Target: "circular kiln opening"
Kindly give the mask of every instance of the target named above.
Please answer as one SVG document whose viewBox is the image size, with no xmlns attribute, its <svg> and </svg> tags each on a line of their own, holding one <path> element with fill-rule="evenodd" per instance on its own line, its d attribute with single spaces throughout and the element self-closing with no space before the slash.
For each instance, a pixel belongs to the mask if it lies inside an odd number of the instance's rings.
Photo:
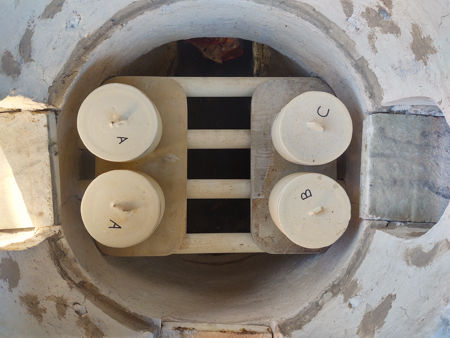
<svg viewBox="0 0 450 338">
<path fill-rule="evenodd" d="M 329 288 L 351 275 L 360 254 L 359 249 L 364 245 L 365 231 L 359 227 L 357 216 L 353 218 L 348 230 L 340 240 L 323 254 L 309 256 L 301 255 L 174 255 L 166 257 L 136 258 L 116 258 L 102 255 L 84 229 L 79 213 L 80 200 L 77 191 L 77 182 L 81 173 L 89 172 L 89 166 L 79 169 L 88 162 L 77 145 L 76 113 L 83 99 L 108 78 L 119 75 L 165 75 L 178 68 L 170 62 L 170 55 L 184 49 L 186 42 L 164 44 L 165 42 L 202 36 L 206 30 L 214 36 L 236 36 L 265 43 L 276 49 L 258 45 L 276 56 L 272 65 L 266 68 L 264 63 L 256 74 L 253 62 L 253 43 L 244 41 L 244 48 L 250 48 L 252 61 L 248 76 L 304 76 L 317 75 L 324 79 L 349 108 L 355 126 L 354 139 L 340 165 L 354 209 L 356 215 L 359 190 L 359 167 L 362 107 L 369 104 L 359 90 L 364 81 L 347 56 L 344 45 L 337 46 L 327 32 L 310 28 L 312 22 L 287 15 L 284 9 L 274 9 L 248 2 L 237 8 L 230 3 L 222 4 L 224 12 L 210 4 L 194 9 L 181 2 L 172 6 L 184 8 L 174 18 L 171 6 L 164 8 L 165 15 L 161 15 L 161 8 L 148 8 L 135 20 L 122 16 L 111 25 L 103 26 L 91 41 L 80 41 L 80 51 L 75 51 L 64 73 L 76 74 L 71 83 L 63 78 L 55 90 L 54 103 L 61 102 L 63 107 L 59 122 L 60 165 L 62 200 L 62 223 L 64 234 L 78 262 L 101 292 L 134 312 L 157 318 L 167 318 L 189 321 L 220 322 L 266 322 L 289 318 L 327 294 Z M 203 75 L 192 70 L 192 57 L 180 57 L 178 62 L 186 62 L 185 75 Z M 230 68 L 223 76 L 243 74 L 239 65 L 238 70 Z M 225 118 L 224 123 L 233 120 Z"/>
</svg>

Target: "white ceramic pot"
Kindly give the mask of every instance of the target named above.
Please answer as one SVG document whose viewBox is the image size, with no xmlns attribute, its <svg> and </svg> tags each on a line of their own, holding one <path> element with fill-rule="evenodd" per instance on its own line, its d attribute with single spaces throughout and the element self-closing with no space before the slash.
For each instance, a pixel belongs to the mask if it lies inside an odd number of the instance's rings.
<svg viewBox="0 0 450 338">
<path fill-rule="evenodd" d="M 303 165 L 321 165 L 332 161 L 339 157 L 348 147 L 351 141 L 353 128 L 350 115 L 344 104 L 335 96 L 325 92 L 311 91 L 297 96 L 286 105 L 275 118 L 272 127 L 272 141 L 275 148 L 280 155 L 288 161 Z"/>
<path fill-rule="evenodd" d="M 329 246 L 335 242 L 346 231 L 351 215 L 351 206 L 350 201 L 345 191 L 337 182 L 325 175 L 314 173 L 296 173 L 287 176 L 280 180 L 273 188 L 269 198 L 269 210 L 272 219 L 281 232 L 287 236 L 294 243 L 305 248 L 317 249 Z"/>
<path fill-rule="evenodd" d="M 146 174 L 129 170 L 113 170 L 99 176 L 87 187 L 81 203 L 81 214 L 84 225 L 91 236 L 98 242 L 109 247 L 122 248 L 132 246 L 141 242 L 150 236 L 157 228 L 164 214 L 165 202 L 163 191 L 157 182 Z"/>
<path fill-rule="evenodd" d="M 111 83 L 99 87 L 89 94 L 80 106 L 77 119 L 77 126 L 79 135 L 86 148 L 99 158 L 115 162 L 124 162 L 134 160 L 147 154 L 156 148 L 162 136 L 162 124 L 160 115 L 156 107 L 146 95 L 133 86 L 116 83 Z"/>
</svg>

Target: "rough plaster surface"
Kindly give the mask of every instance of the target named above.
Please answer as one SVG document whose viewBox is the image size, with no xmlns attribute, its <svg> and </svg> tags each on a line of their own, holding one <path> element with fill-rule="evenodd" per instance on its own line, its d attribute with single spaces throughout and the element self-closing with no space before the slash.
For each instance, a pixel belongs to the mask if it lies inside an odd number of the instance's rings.
<svg viewBox="0 0 450 338">
<path fill-rule="evenodd" d="M 364 122 L 362 162 L 361 175 L 361 192 L 360 217 L 366 219 L 377 219 L 408 222 L 437 222 L 450 201 L 450 129 L 444 118 L 440 117 L 396 114 L 371 114 Z"/>
<path fill-rule="evenodd" d="M 450 208 L 447 209 L 439 223 L 423 236 L 415 239 L 406 240 L 393 237 L 381 231 L 376 232 L 367 255 L 353 278 L 356 285 L 349 294 L 336 297 L 327 302 L 316 317 L 300 329 L 290 333 L 297 337 L 308 337 L 325 336 L 329 333 L 334 337 L 447 337 L 440 332 L 448 332 L 448 314 L 447 309 L 450 298 L 449 260 L 450 252 L 448 245 L 450 217 Z M 318 332 L 327 332 L 322 335 L 317 335 Z M 327 323 L 325 330 L 323 323 Z"/>
<path fill-rule="evenodd" d="M 406 336 L 417 337 L 432 336 L 449 329 L 446 321 L 450 296 L 450 271 L 449 267 L 450 251 L 448 228 L 450 224 L 450 207 L 438 223 L 422 237 L 409 240 L 399 239 L 378 230 L 373 234 L 360 262 L 355 265 L 355 270 L 344 283 L 330 286 L 324 289 L 319 299 L 310 304 L 297 304 L 300 308 L 305 305 L 309 311 L 287 320 L 282 320 L 273 328 L 276 336 L 313 337 L 324 336 L 343 337 L 354 336 L 367 337 Z M 153 324 L 142 325 L 137 315 L 114 310 L 113 302 L 99 290 L 93 289 L 83 272 L 72 267 L 77 265 L 63 240 L 56 237 L 38 246 L 22 252 L 0 252 L 0 300 L 3 305 L 0 309 L 0 336 L 35 336 L 88 335 L 88 331 L 97 332 L 94 336 L 100 336 L 100 332 L 108 336 L 128 335 L 133 336 L 151 336 L 160 329 Z M 24 326 L 23 318 L 28 318 Z M 75 263 L 71 268 L 66 268 Z"/>
<path fill-rule="evenodd" d="M 49 252 L 49 243 L 43 244 L 25 251 L 17 252 L 0 252 L 0 309 L 0 337 L 59 337 L 63 336 L 90 337 L 100 337 L 105 336 L 126 337 L 130 336 L 141 337 L 153 337 L 153 331 L 157 333 L 150 323 L 146 328 L 122 319 L 122 324 L 112 315 L 99 306 L 98 300 L 83 292 L 69 279 L 63 279 L 58 265 L 53 264 L 53 257 Z M 98 293 L 96 297 L 102 297 Z"/>
<path fill-rule="evenodd" d="M 85 41 L 87 52 L 92 43 L 99 43 L 113 35 L 129 23 L 130 19 L 123 20 L 125 14 L 135 9 L 137 13 L 132 15 L 131 22 L 145 17 L 150 10 L 154 9 L 164 16 L 157 19 L 150 30 L 156 33 L 159 25 L 169 27 L 173 31 L 172 23 L 166 20 L 174 16 L 183 30 L 179 30 L 178 37 L 192 35 L 195 22 L 210 25 L 220 10 L 220 15 L 226 20 L 221 29 L 239 35 L 272 43 L 276 48 L 282 48 L 282 41 L 291 35 L 291 29 L 295 29 L 295 21 L 315 26 L 331 37 L 336 42 L 326 41 L 323 36 L 315 40 L 310 35 L 311 41 L 317 41 L 304 46 L 299 39 L 299 48 L 303 48 L 303 56 L 294 51 L 283 48 L 284 52 L 320 73 L 320 59 L 309 59 L 308 53 L 321 53 L 316 55 L 326 58 L 333 48 L 342 48 L 341 52 L 334 54 L 337 63 L 342 50 L 346 50 L 344 58 L 350 58 L 352 67 L 366 66 L 382 87 L 373 102 L 365 102 L 370 110 L 376 105 L 400 100 L 406 102 L 413 98 L 420 98 L 427 102 L 433 101 L 445 109 L 449 104 L 448 84 L 441 85 L 448 76 L 449 44 L 445 32 L 449 30 L 448 5 L 447 0 L 435 1 L 423 11 L 420 2 L 400 1 L 386 3 L 376 0 L 358 1 L 346 0 L 341 4 L 316 1 L 301 2 L 297 1 L 281 2 L 255 1 L 237 2 L 235 8 L 240 10 L 232 14 L 217 1 L 210 10 L 200 1 L 142 1 L 120 0 L 106 6 L 86 1 L 71 2 L 39 0 L 31 6 L 24 2 L 18 2 L 7 7 L 0 15 L 3 23 L 9 17 L 21 17 L 16 26 L 7 27 L 4 35 L 9 37 L 0 49 L 0 55 L 6 55 L 4 71 L 0 75 L 0 97 L 15 92 L 42 101 L 48 101 L 48 89 L 79 41 Z M 182 3 L 190 4 L 186 7 L 198 12 L 197 21 L 185 20 L 181 11 L 191 14 Z M 144 53 L 138 48 L 126 48 L 132 59 Z M 172 38 L 167 34 L 161 34 L 161 43 L 170 41 L 178 35 L 172 33 Z M 71 74 L 74 70 L 68 69 L 68 74 L 58 74 L 68 80 L 76 74 Z M 367 88 L 366 97 L 371 97 L 377 88 Z M 130 43 L 134 44 L 137 36 L 129 35 Z M 279 19 L 277 25 L 271 22 L 271 17 Z M 350 87 L 357 88 L 358 84 L 347 82 Z M 280 35 L 275 29 L 283 30 L 286 36 Z M 27 42 L 32 30 L 33 32 L 29 47 Z M 34 60 L 26 64 L 23 54 L 29 60 Z M 129 29 L 128 33 L 135 34 L 135 29 Z M 386 53 L 390 50 L 397 50 L 397 53 Z M 371 44 L 376 46 L 376 52 L 371 48 Z M 259 19 L 258 15 L 265 16 L 264 20 Z M 288 26 L 282 29 L 282 21 Z M 44 50 L 35 46 L 47 46 Z M 240 23 L 239 16 L 246 19 Z M 251 27 L 255 25 L 260 27 L 256 30 Z M 94 31 L 99 33 L 94 40 Z M 327 82 L 332 83 L 332 74 Z M 157 45 L 146 45 L 148 49 Z M 118 27 L 111 29 L 116 22 Z M 47 50 L 51 50 L 50 58 Z M 328 30 L 333 25 L 333 31 Z M 73 25 L 74 20 L 79 24 Z"/>
<path fill-rule="evenodd" d="M 352 110 L 363 112 L 376 110 L 380 105 L 438 104 L 448 122 L 450 111 L 449 69 L 450 59 L 450 44 L 448 40 L 450 4 L 447 0 L 438 0 L 425 4 L 419 0 L 350 0 L 270 1 L 266 0 L 230 1 L 185 0 L 161 1 L 138 0 L 92 1 L 37 0 L 32 2 L 10 1 L 0 12 L 0 98 L 10 95 L 20 95 L 61 108 L 72 90 L 80 99 L 107 77 L 154 47 L 173 40 L 203 35 L 232 35 L 264 42 L 279 50 L 324 79 Z M 439 222 L 425 235 L 412 239 L 399 238 L 382 231 L 370 230 L 370 236 L 357 236 L 360 246 L 348 236 L 321 256 L 296 265 L 294 261 L 282 265 L 281 274 L 269 280 L 259 269 L 246 296 L 256 289 L 261 293 L 252 296 L 266 301 L 252 301 L 245 297 L 235 300 L 239 290 L 228 290 L 213 311 L 205 311 L 177 288 L 170 273 L 165 277 L 171 294 L 142 292 L 156 276 L 148 273 L 146 281 L 133 283 L 132 293 L 122 293 L 129 285 L 114 286 L 114 279 L 125 279 L 130 263 L 107 260 L 117 268 L 107 282 L 100 277 L 109 273 L 104 266 L 107 259 L 97 254 L 94 245 L 82 246 L 89 238 L 81 236 L 69 246 L 63 238 L 54 238 L 24 252 L 0 252 L 0 336 L 157 336 L 161 317 L 169 316 L 171 320 L 246 322 L 250 315 L 253 324 L 271 325 L 276 336 L 317 337 L 379 336 L 444 337 L 448 333 L 450 288 L 449 239 L 450 211 L 448 207 Z M 198 287 L 187 288 L 194 294 L 219 287 L 223 281 L 217 273 L 206 281 L 194 280 Z M 72 161 L 63 155 L 64 173 L 70 177 Z M 264 257 L 256 261 L 260 267 L 275 261 L 277 257 Z M 60 129 L 62 135 L 73 133 L 71 123 Z M 76 203 L 69 189 L 63 204 Z M 204 266 L 192 264 L 190 268 L 200 272 Z M 303 271 L 303 275 L 291 280 L 295 271 Z M 91 263 L 79 268 L 77 259 Z M 213 269 L 233 275 L 226 267 Z M 205 293 L 205 306 L 214 298 Z M 66 229 L 65 235 L 76 233 L 78 229 Z M 81 78 L 84 88 L 77 88 L 76 84 Z M 151 261 L 140 262 L 146 270 Z M 143 302 L 149 294 L 153 300 Z M 75 258 L 72 251 L 78 245 Z"/>
</svg>

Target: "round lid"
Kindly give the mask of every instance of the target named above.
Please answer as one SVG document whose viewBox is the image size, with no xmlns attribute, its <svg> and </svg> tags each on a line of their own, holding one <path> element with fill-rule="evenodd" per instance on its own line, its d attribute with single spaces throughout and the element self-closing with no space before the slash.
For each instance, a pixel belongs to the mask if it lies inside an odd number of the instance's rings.
<svg viewBox="0 0 450 338">
<path fill-rule="evenodd" d="M 352 121 L 349 112 L 343 103 L 333 95 L 325 92 L 313 91 L 309 91 L 297 96 L 286 105 L 277 116 L 272 127 L 272 139 L 275 147 L 282 157 L 291 162 L 304 165 L 320 165 L 330 162 L 338 157 L 346 150 L 350 143 L 352 136 Z"/>
<path fill-rule="evenodd" d="M 164 212 L 165 202 L 163 193 L 157 182 L 148 175 L 128 170 L 113 170 L 99 176 L 93 180 L 86 190 L 81 203 L 81 214 L 84 225 L 91 236 L 100 243 L 109 247 L 122 248 L 132 246 L 141 242 L 150 236 L 155 230 L 159 224 Z"/>
<path fill-rule="evenodd" d="M 146 95 L 133 86 L 115 83 L 110 83 L 97 88 L 88 95 L 81 105 L 78 113 L 77 126 L 80 137 L 87 149 L 97 156 L 108 161 L 121 162 L 129 161 L 137 158 L 150 149 L 154 149 L 160 141 L 162 128 L 160 116 L 155 106 Z"/>
<path fill-rule="evenodd" d="M 346 231 L 351 215 L 351 207 L 349 199 L 344 189 L 334 180 L 324 175 L 313 173 L 297 173 L 285 177 L 276 184 L 269 197 L 269 208 L 272 219 L 281 231 L 294 243 L 305 248 L 316 249 L 326 247 L 332 244 Z"/>
</svg>

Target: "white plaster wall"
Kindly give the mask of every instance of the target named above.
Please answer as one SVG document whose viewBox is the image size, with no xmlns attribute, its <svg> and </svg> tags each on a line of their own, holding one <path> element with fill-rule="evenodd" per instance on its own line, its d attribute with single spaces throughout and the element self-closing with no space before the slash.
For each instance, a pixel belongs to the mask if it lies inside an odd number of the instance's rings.
<svg viewBox="0 0 450 338">
<path fill-rule="evenodd" d="M 448 310 L 450 295 L 449 263 L 450 259 L 450 206 L 437 224 L 423 236 L 416 239 L 405 240 L 393 237 L 381 231 L 376 232 L 367 255 L 352 280 L 356 287 L 349 289 L 346 300 L 343 294 L 328 301 L 315 318 L 301 329 L 293 332 L 293 336 L 302 337 L 317 337 L 329 335 L 335 337 L 372 336 L 370 332 L 379 337 L 448 337 L 450 333 Z M 387 298 L 393 300 L 385 307 L 374 310 Z M 364 323 L 364 316 L 369 317 L 368 313 L 375 310 L 371 324 L 367 318 Z"/>
<path fill-rule="evenodd" d="M 361 113 L 374 110 L 381 104 L 414 102 L 423 103 L 434 101 L 441 107 L 448 121 L 450 114 L 449 66 L 450 62 L 450 2 L 444 0 L 429 2 L 405 0 L 395 0 L 388 16 L 402 32 L 399 36 L 382 32 L 383 27 L 370 27 L 363 14 L 368 9 L 388 8 L 389 0 L 346 1 L 322 0 L 277 2 L 244 0 L 215 1 L 191 0 L 165 2 L 106 32 L 107 36 L 92 48 L 81 44 L 88 52 L 80 53 L 82 60 L 70 59 L 79 40 L 92 38 L 97 30 L 119 11 L 153 3 L 149 1 L 113 0 L 67 0 L 3 1 L 0 13 L 0 59 L 6 54 L 13 67 L 0 65 L 0 96 L 19 94 L 44 102 L 49 101 L 49 86 L 54 85 L 65 87 L 61 93 L 54 93 L 49 102 L 62 109 L 69 92 L 81 98 L 108 75 L 152 48 L 171 40 L 201 35 L 232 35 L 268 43 L 324 78 L 352 109 Z M 348 281 L 337 288 L 313 280 L 306 284 L 291 283 L 292 292 L 296 293 L 297 288 L 313 288 L 310 297 L 297 304 L 290 304 L 284 315 L 270 318 L 270 312 L 283 313 L 283 308 L 271 309 L 271 303 L 257 303 L 259 308 L 267 307 L 253 323 L 271 324 L 279 335 L 291 335 L 300 337 L 395 336 L 423 337 L 428 336 L 444 337 L 448 330 L 448 308 L 450 284 L 449 241 L 450 211 L 448 207 L 439 224 L 424 236 L 413 240 L 400 239 L 376 230 L 364 259 Z M 103 296 L 120 304 L 135 304 L 134 309 L 126 307 L 119 314 L 102 311 L 103 302 L 94 302 L 82 287 L 85 277 L 89 282 L 89 269 L 68 278 L 54 260 L 52 242 L 46 242 L 26 252 L 0 252 L 0 336 L 32 336 L 88 335 L 85 328 L 98 329 L 107 336 L 151 335 L 161 318 L 149 318 L 156 310 L 145 313 L 145 304 L 139 304 L 139 297 L 124 299 L 105 287 Z M 353 66 L 365 62 L 381 89 L 379 96 L 371 97 L 371 88 Z M 94 70 L 90 88 L 76 88 L 75 83 L 89 66 Z M 60 319 L 52 296 L 63 296 L 68 300 L 66 315 Z M 217 316 L 236 322 L 248 321 L 243 312 L 230 313 L 228 317 L 218 311 Z M 420 60 L 410 47 L 415 39 L 427 46 Z M 55 8 L 62 2 L 61 11 L 55 11 L 53 18 L 39 18 L 49 4 Z M 65 254 L 76 266 L 76 260 L 64 240 L 53 239 L 68 250 Z M 135 320 L 137 308 L 150 329 L 139 330 L 141 322 Z M 86 307 L 89 320 L 75 311 L 74 302 Z M 344 274 L 349 260 L 346 255 L 341 266 L 336 266 L 336 275 Z M 16 262 L 21 275 L 16 284 L 10 269 Z M 20 298 L 29 294 L 35 295 L 40 303 L 27 303 Z M 30 44 L 21 43 L 27 28 L 33 31 Z M 213 319 L 216 313 L 192 313 L 192 317 Z M 354 6 L 351 15 L 346 15 L 341 3 L 350 3 Z M 414 23 L 420 27 L 422 34 L 411 34 Z M 374 35 L 376 52 L 369 42 L 369 34 Z M 306 7 L 314 20 L 308 21 L 303 12 Z M 71 68 L 78 60 L 82 68 Z M 132 324 L 124 312 L 131 312 Z M 93 247 L 84 253 L 86 260 Z M 349 296 L 349 300 L 343 301 L 345 291 Z M 70 124 L 61 130 L 69 132 Z M 101 60 L 109 56 L 106 63 Z"/>
<path fill-rule="evenodd" d="M 352 3 L 352 15 L 347 17 L 340 2 L 311 0 L 302 2 L 312 6 L 315 10 L 337 26 L 331 30 L 339 29 L 353 41 L 352 52 L 357 60 L 361 57 L 367 60 L 370 68 L 376 75 L 383 89 L 382 103 L 405 102 L 411 98 L 420 98 L 420 102 L 426 102 L 430 99 L 439 104 L 444 110 L 448 109 L 449 46 L 448 33 L 450 29 L 449 4 L 448 0 L 437 0 L 425 5 L 420 1 L 393 1 L 392 10 L 388 10 L 389 17 L 402 32 L 399 36 L 384 32 L 378 27 L 369 27 L 363 15 L 367 8 L 387 7 L 379 0 L 354 1 L 346 0 L 341 1 Z M 80 39 L 87 37 L 127 4 L 139 5 L 147 1 L 116 0 L 105 3 L 101 1 L 57 1 L 63 3 L 60 11 L 51 18 L 39 18 L 50 1 L 39 0 L 32 3 L 21 1 L 7 2 L 0 14 L 3 24 L 0 55 L 9 50 L 20 66 L 20 74 L 15 79 L 0 72 L 0 97 L 11 93 L 22 94 L 40 101 L 47 101 L 48 88 Z M 167 6 L 160 6 L 158 15 L 168 26 L 176 24 L 183 36 L 189 36 L 197 20 L 203 20 L 202 15 L 195 15 L 183 20 L 183 11 L 189 14 L 189 10 L 203 11 L 211 24 L 219 17 L 227 17 L 231 7 L 231 25 L 221 24 L 224 31 L 238 32 L 245 37 L 272 42 L 273 47 L 281 47 L 276 43 L 287 34 L 302 34 L 301 30 L 293 33 L 290 27 L 281 28 L 291 18 L 301 21 L 294 0 L 284 3 L 260 1 L 258 6 L 252 1 L 220 2 L 204 2 L 197 0 L 177 3 L 167 2 Z M 426 62 L 417 59 L 411 49 L 413 24 L 419 25 L 425 40 L 429 35 L 434 52 L 430 50 Z M 27 27 L 34 31 L 31 42 L 31 62 L 25 63 L 19 52 L 19 44 Z M 320 42 L 310 35 L 310 41 L 304 40 L 303 53 Z M 376 52 L 370 47 L 368 36 L 372 32 L 375 37 Z M 157 22 L 146 22 L 154 27 L 146 32 L 155 33 L 158 28 Z M 323 50 L 323 54 L 331 53 L 330 44 Z M 208 30 L 208 23 L 204 22 L 202 33 Z M 128 49 L 126 54 L 133 55 L 133 49 Z M 164 31 L 171 32 L 170 27 L 162 27 Z M 284 44 L 283 52 L 290 55 Z M 286 10 L 281 12 L 275 7 L 281 7 Z M 262 26 L 255 29 L 255 25 Z M 291 40 L 299 43 L 295 38 Z"/>
</svg>

